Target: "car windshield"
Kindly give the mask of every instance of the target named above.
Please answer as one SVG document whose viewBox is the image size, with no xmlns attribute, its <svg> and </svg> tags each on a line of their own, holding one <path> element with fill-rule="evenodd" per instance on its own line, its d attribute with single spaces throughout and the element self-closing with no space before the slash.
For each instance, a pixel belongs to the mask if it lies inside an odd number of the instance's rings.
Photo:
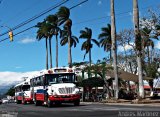
<svg viewBox="0 0 160 117">
<path fill-rule="evenodd" d="M 63 83 L 71 83 L 75 82 L 75 74 L 71 73 L 68 73 L 64 74 L 47 74 L 46 77 L 49 85 L 50 84 Z"/>
<path fill-rule="evenodd" d="M 30 85 L 23 85 L 22 88 L 23 91 L 29 91 L 30 89 Z"/>
</svg>

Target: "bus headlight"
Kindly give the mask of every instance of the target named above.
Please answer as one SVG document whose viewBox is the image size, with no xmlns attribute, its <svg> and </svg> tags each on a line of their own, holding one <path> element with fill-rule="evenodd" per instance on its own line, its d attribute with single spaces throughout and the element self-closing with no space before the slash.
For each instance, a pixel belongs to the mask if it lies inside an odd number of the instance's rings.
<svg viewBox="0 0 160 117">
<path fill-rule="evenodd" d="M 53 95 L 54 91 L 55 90 L 51 90 L 51 95 Z"/>
<path fill-rule="evenodd" d="M 79 94 L 79 91 L 75 91 L 75 94 Z"/>
<path fill-rule="evenodd" d="M 75 90 L 75 94 L 79 94 L 80 90 L 79 92 L 79 89 L 76 88 Z"/>
</svg>

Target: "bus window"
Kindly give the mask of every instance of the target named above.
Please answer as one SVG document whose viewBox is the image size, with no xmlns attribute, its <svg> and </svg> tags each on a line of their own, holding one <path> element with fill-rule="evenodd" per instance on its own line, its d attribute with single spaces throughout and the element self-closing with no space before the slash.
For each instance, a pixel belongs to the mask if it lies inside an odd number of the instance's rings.
<svg viewBox="0 0 160 117">
<path fill-rule="evenodd" d="M 30 89 L 30 85 L 23 85 L 22 88 L 23 91 L 29 91 Z"/>
<path fill-rule="evenodd" d="M 41 86 L 41 81 L 39 76 L 37 79 L 37 86 Z"/>
<path fill-rule="evenodd" d="M 40 83 L 42 87 L 44 84 L 43 76 L 40 76 Z"/>
</svg>

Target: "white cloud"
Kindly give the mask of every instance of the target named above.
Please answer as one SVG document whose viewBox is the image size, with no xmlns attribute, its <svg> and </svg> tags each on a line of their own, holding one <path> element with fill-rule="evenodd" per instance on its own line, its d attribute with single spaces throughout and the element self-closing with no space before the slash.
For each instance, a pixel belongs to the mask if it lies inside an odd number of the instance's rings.
<svg viewBox="0 0 160 117">
<path fill-rule="evenodd" d="M 17 66 L 14 68 L 18 69 L 23 68 L 21 66 Z"/>
<path fill-rule="evenodd" d="M 100 1 L 102 0 L 98 1 L 98 5 L 101 5 L 102 3 L 102 1 Z"/>
<path fill-rule="evenodd" d="M 25 38 L 21 40 L 20 43 L 25 44 L 32 43 L 36 41 L 36 39 L 34 38 Z"/>
<path fill-rule="evenodd" d="M 160 49 L 160 41 L 157 41 L 155 44 L 155 48 Z"/>
<path fill-rule="evenodd" d="M 126 51 L 132 49 L 133 49 L 133 47 L 129 45 L 125 45 L 125 49 Z M 123 52 L 124 51 L 124 47 L 120 46 L 118 46 L 118 51 Z M 133 43 L 130 44 L 133 45 Z"/>
<path fill-rule="evenodd" d="M 128 45 L 127 46 L 126 44 L 125 49 L 128 50 L 132 49 L 132 46 Z"/>
<path fill-rule="evenodd" d="M 24 76 L 25 77 L 29 77 L 30 78 L 40 73 L 40 71 L 36 71 L 26 72 L 14 72 L 6 71 L 4 72 L 0 72 L 0 87 L 2 85 L 6 86 L 5 85 L 13 84 L 12 83 L 20 81 L 23 81 Z"/>
</svg>

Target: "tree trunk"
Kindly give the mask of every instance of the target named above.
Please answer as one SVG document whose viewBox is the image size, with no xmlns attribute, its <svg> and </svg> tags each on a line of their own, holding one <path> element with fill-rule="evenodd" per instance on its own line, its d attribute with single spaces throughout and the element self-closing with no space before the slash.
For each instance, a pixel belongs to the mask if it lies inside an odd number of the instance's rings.
<svg viewBox="0 0 160 117">
<path fill-rule="evenodd" d="M 150 50 L 148 45 L 147 48 L 147 52 L 148 60 L 148 64 L 149 66 L 151 62 L 150 55 Z"/>
<path fill-rule="evenodd" d="M 111 32 L 112 46 L 112 52 L 113 62 L 114 70 L 115 84 L 115 98 L 118 99 L 119 88 L 118 87 L 118 76 L 117 61 L 117 54 L 116 39 L 116 31 L 115 20 L 114 5 L 114 0 L 111 0 Z"/>
<path fill-rule="evenodd" d="M 112 64 L 112 49 L 110 49 L 110 64 Z"/>
<path fill-rule="evenodd" d="M 51 37 L 49 40 L 49 48 L 50 52 L 49 50 L 50 54 L 50 68 L 52 68 L 52 52 L 51 41 Z"/>
<path fill-rule="evenodd" d="M 91 61 L 92 63 L 91 56 L 91 48 L 89 51 L 89 65 L 91 68 Z"/>
<path fill-rule="evenodd" d="M 48 46 L 47 37 L 46 40 L 46 68 L 48 71 Z"/>
<path fill-rule="evenodd" d="M 139 96 L 140 98 L 144 98 L 145 97 L 144 94 L 143 80 L 142 71 L 142 62 L 141 58 L 142 52 L 141 54 L 142 48 L 141 37 L 139 29 L 139 13 L 138 4 L 137 0 L 133 0 L 133 10 L 134 24 L 135 41 L 136 48 L 137 60 L 138 67 L 138 71 L 139 81 L 138 79 L 139 83 Z"/>
<path fill-rule="evenodd" d="M 110 92 L 108 82 L 106 78 L 104 78 L 104 90 L 106 93 L 106 97 L 104 98 L 109 99 L 110 99 Z"/>
<path fill-rule="evenodd" d="M 125 58 L 126 63 L 125 64 L 126 70 L 128 73 L 127 69 L 128 63 L 127 53 L 125 47 L 125 45 L 123 46 L 124 50 Z M 127 91 L 130 91 L 131 87 L 130 89 L 130 81 L 127 81 L 127 85 L 128 83 L 127 87 Z"/>
<path fill-rule="evenodd" d="M 56 35 L 56 67 L 58 67 L 58 35 Z"/>
<path fill-rule="evenodd" d="M 68 62 L 69 68 L 72 68 L 72 61 L 71 48 L 71 31 L 69 31 L 68 42 Z"/>
</svg>

